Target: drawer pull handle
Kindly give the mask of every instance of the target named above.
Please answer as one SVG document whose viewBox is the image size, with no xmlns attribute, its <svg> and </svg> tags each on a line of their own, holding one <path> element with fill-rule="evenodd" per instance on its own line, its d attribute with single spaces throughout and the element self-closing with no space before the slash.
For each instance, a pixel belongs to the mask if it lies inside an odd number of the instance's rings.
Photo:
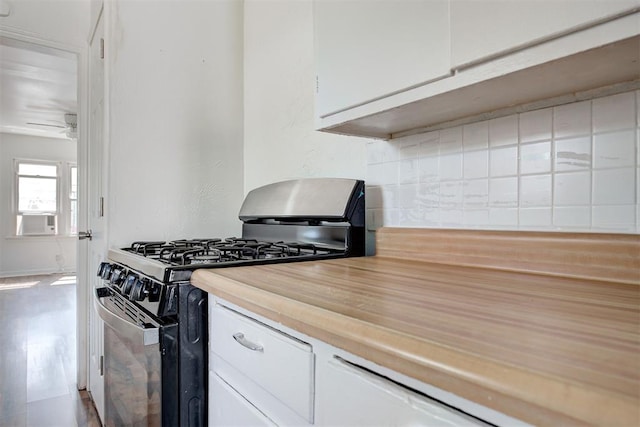
<svg viewBox="0 0 640 427">
<path fill-rule="evenodd" d="M 263 352 L 264 350 L 263 346 L 253 343 L 245 338 L 244 334 L 240 332 L 233 334 L 233 338 L 240 344 L 245 347 L 253 351 L 256 351 Z"/>
</svg>

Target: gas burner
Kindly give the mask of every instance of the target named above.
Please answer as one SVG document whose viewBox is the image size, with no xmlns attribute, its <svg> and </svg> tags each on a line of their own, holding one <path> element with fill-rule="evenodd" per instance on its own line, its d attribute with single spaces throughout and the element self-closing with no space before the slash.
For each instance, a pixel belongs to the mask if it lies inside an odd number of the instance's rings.
<svg viewBox="0 0 640 427">
<path fill-rule="evenodd" d="M 219 252 L 217 253 L 210 253 L 202 255 L 195 255 L 187 257 L 187 263 L 192 265 L 197 264 L 201 264 L 216 263 L 222 261 L 222 256 Z"/>
<path fill-rule="evenodd" d="M 183 246 L 166 246 L 161 249 L 158 255 L 158 260 L 171 265 L 185 265 L 189 264 L 188 260 L 195 256 L 204 254 L 206 250 L 203 246 L 196 246 L 187 245 Z"/>
<path fill-rule="evenodd" d="M 219 245 L 214 248 L 221 253 L 225 260 L 231 261 L 238 260 L 248 260 L 256 258 L 256 249 L 250 246 L 238 243 L 234 245 Z"/>
<path fill-rule="evenodd" d="M 297 256 L 314 255 L 321 253 L 328 253 L 331 251 L 327 249 L 322 249 L 317 246 L 313 244 L 308 243 L 292 242 L 278 242 L 274 243 L 274 247 L 277 247 L 286 252 L 286 256 L 290 256 L 293 257 Z"/>
<path fill-rule="evenodd" d="M 217 238 L 208 238 L 204 239 L 197 238 L 193 239 L 184 239 L 174 240 L 168 243 L 177 247 L 201 247 L 218 244 L 223 239 Z"/>
<path fill-rule="evenodd" d="M 285 247 L 283 247 L 276 245 L 268 246 L 261 246 L 256 249 L 256 258 L 260 259 L 281 258 L 286 257 L 289 255 Z"/>
<path fill-rule="evenodd" d="M 157 253 L 162 246 L 167 243 L 164 241 L 136 241 L 131 244 L 130 251 L 140 254 L 144 256 L 150 256 Z"/>
<path fill-rule="evenodd" d="M 225 240 L 223 241 L 228 244 L 237 245 L 258 244 L 258 241 L 254 239 L 249 239 L 233 237 L 231 237 L 224 239 Z"/>
</svg>

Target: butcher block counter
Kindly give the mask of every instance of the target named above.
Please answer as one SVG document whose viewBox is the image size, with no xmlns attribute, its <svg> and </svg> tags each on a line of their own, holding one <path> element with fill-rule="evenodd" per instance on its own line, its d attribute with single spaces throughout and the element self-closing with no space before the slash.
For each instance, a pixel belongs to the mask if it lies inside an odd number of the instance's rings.
<svg viewBox="0 0 640 427">
<path fill-rule="evenodd" d="M 376 256 L 194 271 L 192 282 L 200 288 L 265 317 L 378 364 L 526 422 L 538 425 L 573 425 L 640 426 L 640 236 L 631 235 L 382 228 L 376 234 Z"/>
</svg>

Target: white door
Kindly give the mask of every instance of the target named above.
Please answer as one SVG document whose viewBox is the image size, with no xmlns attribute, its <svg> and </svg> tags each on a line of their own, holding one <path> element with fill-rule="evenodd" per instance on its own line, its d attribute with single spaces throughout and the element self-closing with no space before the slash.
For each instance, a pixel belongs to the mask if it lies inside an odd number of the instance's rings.
<svg viewBox="0 0 640 427">
<path fill-rule="evenodd" d="M 104 388 L 103 365 L 103 323 L 94 308 L 93 303 L 94 289 L 102 284 L 96 274 L 100 262 L 106 261 L 106 248 L 104 206 L 104 179 L 103 175 L 104 143 L 104 78 L 103 47 L 104 27 L 102 15 L 100 16 L 95 33 L 90 44 L 89 75 L 90 88 L 89 99 L 88 176 L 88 226 L 92 233 L 92 239 L 88 244 L 88 259 L 89 293 L 88 297 L 89 311 L 89 339 L 88 388 L 91 394 L 100 417 L 104 420 Z"/>
</svg>

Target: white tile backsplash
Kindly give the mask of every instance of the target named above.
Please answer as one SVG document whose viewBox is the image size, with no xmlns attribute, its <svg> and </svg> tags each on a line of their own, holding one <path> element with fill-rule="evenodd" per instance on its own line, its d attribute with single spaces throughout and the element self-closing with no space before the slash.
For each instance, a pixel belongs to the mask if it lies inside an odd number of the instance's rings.
<svg viewBox="0 0 640 427">
<path fill-rule="evenodd" d="M 549 175 L 538 175 L 524 176 L 520 177 L 520 186 L 519 190 L 521 207 L 540 207 L 551 206 L 552 196 L 552 177 Z"/>
<path fill-rule="evenodd" d="M 592 148 L 591 135 L 580 137 L 555 141 L 555 155 L 554 159 L 556 172 L 566 171 L 587 170 L 591 169 L 592 159 Z"/>
<path fill-rule="evenodd" d="M 417 201 L 418 206 L 422 207 L 431 208 L 436 208 L 440 206 L 440 182 L 432 182 L 430 183 L 422 183 L 418 185 L 418 197 Z"/>
<path fill-rule="evenodd" d="M 418 194 L 418 188 L 417 184 L 411 184 L 407 185 L 400 185 L 398 189 L 398 208 L 409 209 L 414 208 L 415 204 L 415 200 Z"/>
<path fill-rule="evenodd" d="M 593 138 L 594 154 L 593 158 L 594 162 L 594 168 L 616 168 L 635 165 L 636 149 L 636 129 L 632 129 L 616 132 L 599 134 L 595 134 Z"/>
<path fill-rule="evenodd" d="M 481 149 L 487 150 L 489 138 L 488 121 L 465 125 L 463 128 L 463 148 L 465 151 Z"/>
<path fill-rule="evenodd" d="M 593 205 L 599 206 L 606 205 L 628 205 L 636 203 L 636 195 L 635 186 L 636 182 L 635 175 L 635 168 L 627 168 L 623 169 L 593 170 Z"/>
<path fill-rule="evenodd" d="M 445 181 L 440 183 L 440 187 L 439 194 L 440 206 L 450 208 L 461 208 L 463 201 L 463 181 Z"/>
<path fill-rule="evenodd" d="M 463 175 L 464 179 L 484 178 L 488 177 L 488 152 L 486 149 L 481 151 L 465 152 L 463 158 Z"/>
<path fill-rule="evenodd" d="M 462 150 L 462 142 L 463 138 L 462 133 L 462 127 L 455 127 L 440 131 L 439 143 L 440 149 L 440 155 L 443 155 L 453 153 L 460 153 Z"/>
<path fill-rule="evenodd" d="M 520 142 L 524 143 L 545 140 L 550 140 L 552 136 L 552 108 L 547 108 L 547 109 L 531 111 L 520 115 L 519 125 L 520 135 Z"/>
<path fill-rule="evenodd" d="M 418 159 L 418 174 L 419 182 L 429 182 L 439 180 L 439 157 L 437 156 L 425 157 Z"/>
<path fill-rule="evenodd" d="M 441 180 L 458 180 L 463 178 L 462 168 L 463 156 L 461 152 L 457 153 L 441 155 L 439 159 L 439 175 Z"/>
<path fill-rule="evenodd" d="M 414 159 L 418 157 L 418 155 L 420 144 L 416 141 L 411 141 L 413 142 L 405 146 L 399 146 L 398 151 L 399 159 L 401 160 L 410 159 Z"/>
<path fill-rule="evenodd" d="M 463 212 L 463 223 L 465 226 L 476 227 L 487 225 L 489 224 L 489 209 L 465 209 Z"/>
<path fill-rule="evenodd" d="M 376 186 L 383 185 L 384 173 L 384 164 L 382 163 L 367 164 L 366 174 L 365 178 L 367 186 Z"/>
<path fill-rule="evenodd" d="M 518 115 L 513 115 L 511 116 L 503 117 L 491 120 L 488 122 L 489 126 L 489 143 L 491 147 L 496 147 L 500 146 L 518 144 Z"/>
<path fill-rule="evenodd" d="M 397 208 L 398 206 L 397 200 L 399 199 L 399 191 L 397 185 L 391 185 L 387 186 L 382 186 L 382 206 L 384 210 Z"/>
<path fill-rule="evenodd" d="M 587 135 L 591 135 L 591 101 L 584 101 L 555 107 L 553 110 L 553 126 L 555 139 Z"/>
<path fill-rule="evenodd" d="M 551 141 L 539 142 L 541 143 L 525 144 L 521 145 L 520 150 L 520 174 L 549 173 L 551 170 Z"/>
<path fill-rule="evenodd" d="M 508 178 L 492 178 L 489 182 L 489 200 L 490 206 L 499 207 L 516 207 L 518 204 L 518 177 L 510 177 Z"/>
<path fill-rule="evenodd" d="M 519 211 L 519 227 L 526 229 L 549 228 L 552 224 L 552 208 L 521 208 Z"/>
<path fill-rule="evenodd" d="M 488 206 L 489 196 L 489 183 L 488 179 L 480 179 L 476 180 L 467 180 L 463 182 L 463 203 L 465 208 L 484 208 Z"/>
<path fill-rule="evenodd" d="M 553 226 L 569 229 L 582 229 L 589 228 L 591 224 L 591 206 L 557 206 L 553 208 Z"/>
<path fill-rule="evenodd" d="M 417 158 L 411 158 L 400 161 L 399 176 L 398 175 L 399 184 L 416 184 L 419 179 L 419 164 Z"/>
<path fill-rule="evenodd" d="M 581 229 L 589 228 L 591 224 L 591 206 L 572 206 L 570 207 L 553 207 L 553 226 L 570 229 L 573 228 L 583 228 Z"/>
<path fill-rule="evenodd" d="M 576 172 L 556 174 L 554 177 L 554 206 L 587 206 L 591 204 L 591 170 L 584 172 Z"/>
<path fill-rule="evenodd" d="M 595 133 L 620 130 L 631 128 L 636 126 L 636 103 L 633 91 L 593 100 L 593 130 Z"/>
<path fill-rule="evenodd" d="M 394 185 L 398 183 L 399 170 L 400 162 L 395 161 L 383 163 L 383 175 L 381 181 L 382 185 Z"/>
<path fill-rule="evenodd" d="M 596 230 L 627 231 L 634 228 L 636 220 L 636 210 L 634 205 L 624 205 L 620 206 L 613 205 L 609 206 L 594 206 L 592 209 L 592 228 Z"/>
<path fill-rule="evenodd" d="M 518 208 L 489 208 L 489 224 L 490 224 L 499 228 L 509 228 L 516 229 L 518 226 Z"/>
<path fill-rule="evenodd" d="M 518 146 L 513 146 L 509 147 L 491 149 L 489 154 L 490 156 L 490 176 L 493 177 L 516 175 L 518 171 Z"/>
<path fill-rule="evenodd" d="M 518 114 L 388 141 L 375 141 L 367 145 L 367 214 L 368 228 L 391 226 L 553 230 L 640 233 L 640 90 L 626 93 Z"/>
</svg>

